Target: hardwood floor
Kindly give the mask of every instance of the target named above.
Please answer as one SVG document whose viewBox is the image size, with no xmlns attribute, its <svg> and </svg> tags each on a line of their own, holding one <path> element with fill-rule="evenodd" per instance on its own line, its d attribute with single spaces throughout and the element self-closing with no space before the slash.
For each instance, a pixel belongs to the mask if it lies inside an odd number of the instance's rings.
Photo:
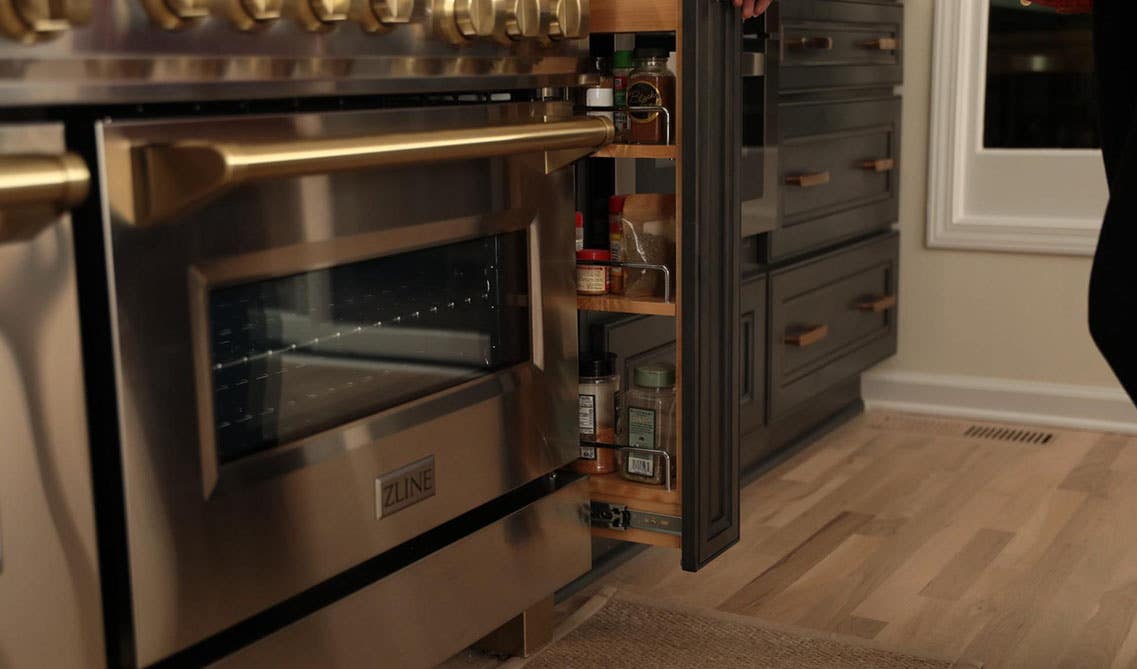
<svg viewBox="0 0 1137 669">
<path fill-rule="evenodd" d="M 1001 434 L 1024 442 L 963 436 L 971 423 L 872 413 L 859 418 L 785 462 L 744 489 L 742 542 L 698 574 L 683 573 L 674 550 L 651 548 L 614 570 L 599 583 L 669 602 L 741 613 L 780 623 L 874 639 L 898 650 L 983 663 L 988 667 L 1137 667 L 1137 438 L 1073 431 L 1056 431 L 1046 444 L 1034 435 Z"/>
</svg>

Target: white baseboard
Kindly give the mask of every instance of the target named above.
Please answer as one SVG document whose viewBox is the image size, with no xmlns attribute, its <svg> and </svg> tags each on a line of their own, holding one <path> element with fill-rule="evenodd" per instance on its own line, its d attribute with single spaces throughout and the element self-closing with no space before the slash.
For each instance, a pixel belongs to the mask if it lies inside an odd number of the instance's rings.
<svg viewBox="0 0 1137 669">
<path fill-rule="evenodd" d="M 883 370 L 866 372 L 862 381 L 862 395 L 867 408 L 980 420 L 1131 434 L 1137 434 L 1137 410 L 1121 388 L 1064 385 L 978 377 Z"/>
</svg>

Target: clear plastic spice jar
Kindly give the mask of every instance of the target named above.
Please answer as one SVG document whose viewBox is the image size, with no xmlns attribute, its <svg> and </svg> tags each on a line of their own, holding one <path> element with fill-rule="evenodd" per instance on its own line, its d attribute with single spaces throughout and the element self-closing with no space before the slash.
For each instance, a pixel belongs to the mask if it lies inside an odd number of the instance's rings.
<svg viewBox="0 0 1137 669">
<path fill-rule="evenodd" d="M 592 72 L 599 75 L 597 82 L 585 88 L 585 106 L 591 110 L 586 112 L 590 116 L 601 116 L 614 121 L 614 83 L 610 59 L 606 57 L 595 57 L 592 63 Z"/>
<path fill-rule="evenodd" d="M 627 195 L 614 195 L 609 198 L 609 248 L 612 262 L 623 262 L 623 230 L 624 226 L 623 215 L 624 206 Z M 624 293 L 625 275 L 623 267 L 610 267 L 610 293 L 619 295 Z"/>
<path fill-rule="evenodd" d="M 616 457 L 614 449 L 620 438 L 620 378 L 617 373 L 616 355 L 612 353 L 582 357 L 579 364 L 579 406 L 580 458 L 572 464 L 575 471 L 587 474 L 604 474 L 616 471 Z"/>
<path fill-rule="evenodd" d="M 674 482 L 677 462 L 675 367 L 667 364 L 653 364 L 636 367 L 633 378 L 634 386 L 627 394 L 624 424 L 628 447 L 618 452 L 618 470 L 623 478 L 642 483 L 662 485 Z"/>
<path fill-rule="evenodd" d="M 611 258 L 610 250 L 584 249 L 576 252 L 577 266 L 577 293 L 583 295 L 605 295 L 609 293 L 610 268 L 606 265 L 588 264 L 592 262 L 610 262 Z"/>
</svg>

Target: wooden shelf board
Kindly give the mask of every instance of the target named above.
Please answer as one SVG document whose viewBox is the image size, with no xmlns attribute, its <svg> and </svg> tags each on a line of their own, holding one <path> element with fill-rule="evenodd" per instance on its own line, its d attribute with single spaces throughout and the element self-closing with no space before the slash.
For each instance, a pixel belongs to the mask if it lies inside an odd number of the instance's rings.
<svg viewBox="0 0 1137 669">
<path fill-rule="evenodd" d="M 648 315 L 669 316 L 675 317 L 676 313 L 676 306 L 674 302 L 665 302 L 660 298 L 627 298 L 619 296 L 586 296 L 578 295 L 577 302 L 578 310 L 587 311 L 610 312 Z"/>
<path fill-rule="evenodd" d="M 634 543 L 645 544 L 661 547 L 677 549 L 681 548 L 681 536 L 635 529 L 629 529 L 624 531 L 593 527 L 591 531 L 594 537 L 609 539 Z"/>
<path fill-rule="evenodd" d="M 677 31 L 679 24 L 679 0 L 592 0 L 590 12 L 590 31 L 594 33 L 621 33 L 657 31 L 662 32 Z"/>
<path fill-rule="evenodd" d="M 649 159 L 676 159 L 679 151 L 675 145 L 646 145 L 624 144 L 612 144 L 592 154 L 593 157 L 604 158 Z"/>
<path fill-rule="evenodd" d="M 590 475 L 590 495 L 593 500 L 624 504 L 640 510 L 667 515 L 682 516 L 682 505 L 680 492 L 676 487 L 669 491 L 661 486 L 647 485 L 625 480 L 617 474 Z"/>
</svg>

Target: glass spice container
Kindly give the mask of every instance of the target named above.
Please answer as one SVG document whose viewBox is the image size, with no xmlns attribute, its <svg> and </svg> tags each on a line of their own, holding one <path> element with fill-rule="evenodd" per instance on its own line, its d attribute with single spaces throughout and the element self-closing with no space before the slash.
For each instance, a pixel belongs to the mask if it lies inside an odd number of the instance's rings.
<svg viewBox="0 0 1137 669">
<path fill-rule="evenodd" d="M 663 485 L 667 482 L 667 457 L 650 451 L 666 453 L 670 460 L 670 475 L 673 483 L 676 474 L 677 458 L 675 367 L 667 364 L 654 364 L 636 367 L 634 374 L 634 387 L 628 392 L 624 425 L 628 447 L 638 450 L 622 450 L 618 452 L 618 470 L 623 478 L 640 483 Z"/>
<path fill-rule="evenodd" d="M 610 287 L 610 268 L 606 265 L 597 265 L 587 264 L 591 262 L 610 262 L 612 256 L 608 250 L 588 249 L 583 249 L 576 252 L 577 266 L 577 293 L 583 295 L 600 296 L 608 294 Z"/>
<path fill-rule="evenodd" d="M 614 122 L 614 84 L 611 67 L 611 60 L 606 57 L 595 57 L 592 64 L 592 73 L 600 75 L 598 81 L 585 89 L 585 108 L 603 108 L 603 110 L 595 111 L 587 111 L 588 116 L 602 116 Z"/>
<path fill-rule="evenodd" d="M 620 420 L 620 378 L 616 371 L 616 355 L 612 353 L 582 357 L 579 364 L 579 407 L 580 457 L 572 465 L 573 470 L 585 474 L 608 474 L 616 471 L 616 457 L 614 448 L 619 442 Z"/>
<path fill-rule="evenodd" d="M 628 50 L 619 50 L 614 53 L 612 73 L 613 77 L 614 103 L 615 110 L 614 121 L 616 133 L 615 142 L 620 143 L 626 143 L 630 141 L 630 120 L 627 108 L 627 90 L 630 76 L 633 70 L 633 52 Z"/>
<path fill-rule="evenodd" d="M 676 77 L 667 67 L 668 53 L 665 49 L 637 49 L 636 54 L 636 67 L 629 77 L 627 100 L 629 107 L 661 106 L 669 110 L 667 115 L 659 111 L 630 111 L 630 142 L 641 144 L 663 144 L 674 137 L 674 121 Z"/>
</svg>

